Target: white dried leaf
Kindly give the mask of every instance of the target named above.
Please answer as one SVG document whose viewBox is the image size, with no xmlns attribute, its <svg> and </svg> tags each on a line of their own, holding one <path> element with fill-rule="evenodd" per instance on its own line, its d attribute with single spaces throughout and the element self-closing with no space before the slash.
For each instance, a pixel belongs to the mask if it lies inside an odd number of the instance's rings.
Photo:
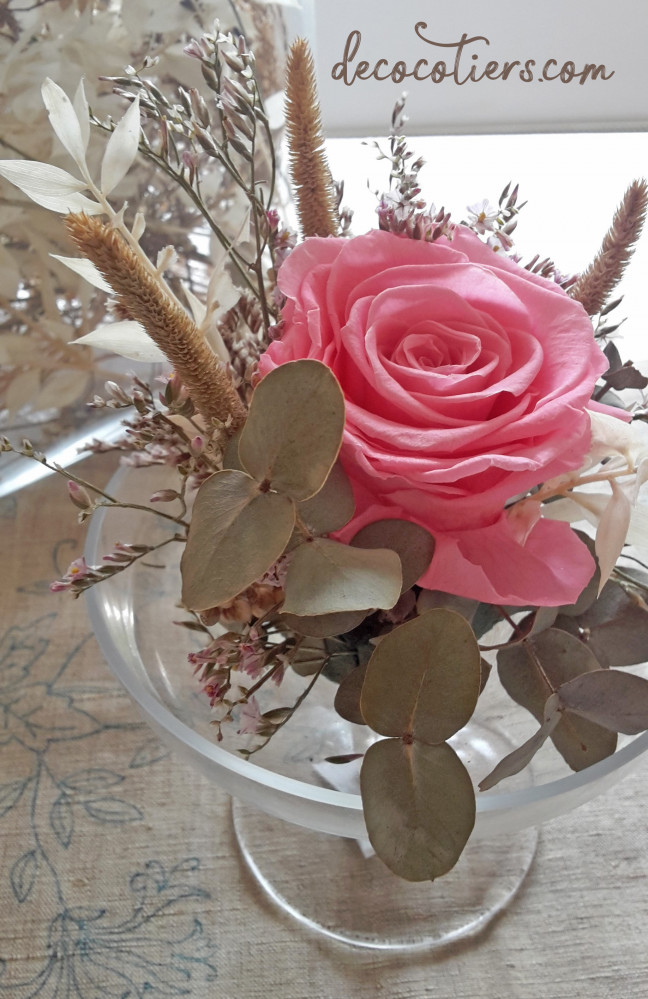
<svg viewBox="0 0 648 999">
<path fill-rule="evenodd" d="M 218 250 L 212 257 L 212 275 L 208 286 L 206 298 L 206 306 L 209 313 L 218 305 L 223 306 L 223 300 L 235 290 L 226 269 L 226 265 L 229 259 L 228 249 L 219 245 Z M 242 222 L 234 238 L 231 242 L 231 246 L 236 246 L 246 241 L 249 235 L 250 217 L 250 211 L 247 207 Z M 237 297 L 228 308 L 235 304 L 240 296 L 239 291 Z"/>
<path fill-rule="evenodd" d="M 146 228 L 146 220 L 144 214 L 141 212 L 137 212 L 133 223 L 132 232 L 132 236 L 138 243 Z"/>
<path fill-rule="evenodd" d="M 90 111 L 84 88 L 84 78 L 80 79 L 73 101 L 74 110 L 76 114 L 80 129 L 84 151 L 87 151 L 90 134 Z"/>
<path fill-rule="evenodd" d="M 42 97 L 53 129 L 63 146 L 72 157 L 87 179 L 88 175 L 85 152 L 86 146 L 77 114 L 72 103 L 60 86 L 50 79 L 46 78 L 41 89 Z"/>
<path fill-rule="evenodd" d="M 140 123 L 139 94 L 135 99 L 117 125 L 107 144 L 101 167 L 101 190 L 104 195 L 108 194 L 118 185 L 132 165 L 137 155 L 140 135 Z"/>
<path fill-rule="evenodd" d="M 193 319 L 198 326 L 202 324 L 206 316 L 206 306 L 197 297 L 186 282 L 182 281 L 181 286 L 191 310 Z"/>
<path fill-rule="evenodd" d="M 114 291 L 93 263 L 86 258 L 68 257 L 55 254 L 49 254 L 52 258 L 57 260 L 95 287 L 112 295 Z"/>
<path fill-rule="evenodd" d="M 178 255 L 175 249 L 172 245 L 168 245 L 159 251 L 156 260 L 156 269 L 158 274 L 162 274 L 168 269 L 174 266 L 178 259 Z"/>
<path fill-rule="evenodd" d="M 101 206 L 79 193 L 87 188 L 87 184 L 61 169 L 49 164 L 17 159 L 0 161 L 0 175 L 15 185 L 36 203 L 50 210 L 63 213 L 84 211 L 89 214 L 97 214 L 102 212 Z"/>
<path fill-rule="evenodd" d="M 73 341 L 74 344 L 84 344 L 126 357 L 132 360 L 157 363 L 168 360 L 139 323 L 132 321 L 123 321 L 101 325 L 91 332 Z"/>
<path fill-rule="evenodd" d="M 553 520 L 570 523 L 575 523 L 585 519 L 591 520 L 589 513 L 578 503 L 573 499 L 565 497 L 561 497 L 549 503 L 545 503 L 542 508 L 542 514 L 545 519 Z M 594 522 L 598 524 L 598 516 Z"/>
<path fill-rule="evenodd" d="M 629 423 L 622 419 L 605 413 L 589 412 L 592 432 L 592 441 L 588 457 L 595 463 L 614 454 L 622 455 L 629 464 L 633 463 L 638 455 L 646 449 L 646 441 L 642 430 L 637 423 Z"/>
<path fill-rule="evenodd" d="M 611 483 L 612 495 L 601 516 L 595 540 L 595 550 L 599 565 L 601 580 L 599 588 L 599 593 L 610 576 L 625 543 L 630 525 L 632 508 L 630 501 L 618 484 L 613 479 Z"/>
</svg>

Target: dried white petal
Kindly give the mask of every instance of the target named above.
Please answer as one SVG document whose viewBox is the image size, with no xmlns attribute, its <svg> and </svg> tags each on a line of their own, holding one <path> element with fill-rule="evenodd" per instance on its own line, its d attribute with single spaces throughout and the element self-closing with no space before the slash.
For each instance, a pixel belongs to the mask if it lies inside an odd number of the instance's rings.
<svg viewBox="0 0 648 999">
<path fill-rule="evenodd" d="M 48 209 L 63 213 L 84 211 L 89 214 L 102 213 L 102 207 L 78 192 L 87 189 L 87 184 L 61 169 L 52 165 L 28 160 L 15 160 L 0 161 L 0 175 L 14 184 L 36 203 Z"/>
<path fill-rule="evenodd" d="M 132 229 L 132 236 L 138 243 L 146 228 L 146 220 L 144 214 L 138 211 L 135 216 Z"/>
<path fill-rule="evenodd" d="M 47 77 L 41 88 L 42 97 L 53 129 L 64 147 L 72 157 L 83 173 L 84 177 L 88 178 L 88 173 L 85 154 L 86 146 L 77 114 L 72 103 L 60 86 Z"/>
<path fill-rule="evenodd" d="M 102 163 L 101 172 L 101 190 L 103 194 L 108 194 L 118 185 L 132 165 L 137 154 L 140 135 L 140 125 L 139 94 L 135 99 L 117 125 L 108 142 Z"/>
<path fill-rule="evenodd" d="M 132 321 L 122 321 L 109 324 L 101 325 L 91 332 L 73 341 L 74 344 L 84 344 L 126 357 L 132 360 L 159 363 L 167 360 L 165 356 L 139 323 Z"/>
<path fill-rule="evenodd" d="M 90 134 L 90 111 L 84 88 L 84 78 L 80 79 L 73 101 L 74 110 L 76 114 L 80 129 L 84 151 L 87 151 Z"/>
<path fill-rule="evenodd" d="M 112 295 L 113 290 L 93 263 L 86 258 L 68 257 L 55 254 L 49 254 L 55 259 L 62 263 L 95 287 Z"/>
<path fill-rule="evenodd" d="M 197 297 L 192 291 L 187 283 L 183 281 L 181 284 L 182 288 L 192 312 L 192 316 L 196 324 L 200 327 L 206 316 L 206 306 Z"/>
<path fill-rule="evenodd" d="M 612 495 L 601 516 L 595 540 L 595 549 L 598 560 L 601 577 L 599 593 L 610 575 L 625 543 L 630 525 L 632 508 L 630 501 L 618 484 L 613 479 L 610 483 L 612 490 Z"/>
<path fill-rule="evenodd" d="M 156 260 L 156 269 L 159 274 L 174 266 L 178 259 L 178 255 L 175 249 L 172 245 L 167 245 L 159 251 Z"/>
</svg>

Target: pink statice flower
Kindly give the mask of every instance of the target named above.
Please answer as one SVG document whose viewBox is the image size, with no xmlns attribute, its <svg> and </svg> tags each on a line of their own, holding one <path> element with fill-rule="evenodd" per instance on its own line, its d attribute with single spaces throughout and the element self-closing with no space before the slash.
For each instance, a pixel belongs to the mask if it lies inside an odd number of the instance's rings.
<svg viewBox="0 0 648 999">
<path fill-rule="evenodd" d="M 58 592 L 75 589 L 82 580 L 87 578 L 93 574 L 91 569 L 87 564 L 84 558 L 80 557 L 71 563 L 62 579 L 54 581 L 51 583 L 49 588 L 51 592 Z"/>
</svg>

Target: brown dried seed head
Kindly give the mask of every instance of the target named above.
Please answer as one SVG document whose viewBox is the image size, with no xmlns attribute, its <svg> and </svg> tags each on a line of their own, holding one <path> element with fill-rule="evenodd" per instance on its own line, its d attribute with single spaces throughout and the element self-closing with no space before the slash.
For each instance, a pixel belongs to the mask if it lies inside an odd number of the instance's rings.
<svg viewBox="0 0 648 999">
<path fill-rule="evenodd" d="M 120 234 L 94 217 L 81 214 L 70 214 L 66 220 L 68 231 L 79 248 L 95 265 L 114 290 L 120 310 L 141 325 L 164 353 L 187 388 L 198 410 L 208 420 L 215 419 L 223 423 L 231 416 L 232 431 L 244 423 L 245 411 L 228 371 L 215 355 L 194 323 L 181 307 L 177 305 L 154 274 L 149 272 L 138 256 L 126 243 Z"/>
<path fill-rule="evenodd" d="M 648 205 L 648 186 L 645 180 L 635 180 L 626 191 L 622 202 L 616 212 L 611 226 L 604 238 L 600 249 L 594 260 L 569 291 L 570 296 L 582 304 L 589 315 L 595 315 L 603 309 L 620 280 L 631 257 L 636 243 L 642 231 Z"/>
<path fill-rule="evenodd" d="M 321 236 L 336 235 L 339 227 L 336 194 L 325 154 L 313 59 L 307 41 L 298 38 L 291 47 L 287 63 L 286 108 L 286 131 L 288 140 L 292 178 L 298 216 L 303 236 Z"/>
</svg>

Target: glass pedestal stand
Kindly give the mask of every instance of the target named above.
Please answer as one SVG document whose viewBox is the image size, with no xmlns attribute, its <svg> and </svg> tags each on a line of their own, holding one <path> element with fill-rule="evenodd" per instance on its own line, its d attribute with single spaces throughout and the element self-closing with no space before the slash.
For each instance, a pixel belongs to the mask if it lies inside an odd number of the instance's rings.
<svg viewBox="0 0 648 999">
<path fill-rule="evenodd" d="M 232 810 L 235 833 L 244 861 L 265 893 L 284 911 L 310 930 L 350 945 L 382 951 L 432 950 L 478 933 L 505 910 L 518 891 L 532 863 L 538 840 L 537 828 L 524 829 L 507 836 L 473 836 L 455 869 L 436 882 L 408 883 L 394 876 L 375 855 L 366 856 L 357 840 L 319 833 L 264 814 L 240 799 L 233 799 Z"/>
<path fill-rule="evenodd" d="M 321 769 L 328 757 L 365 752 L 371 732 L 343 721 L 332 708 L 334 690 L 329 682 L 318 682 L 294 718 L 275 735 L 263 752 L 249 761 L 215 741 L 211 712 L 185 660 L 190 643 L 186 629 L 176 628 L 180 549 L 166 548 L 164 573 L 142 560 L 127 573 L 108 580 L 86 594 L 93 629 L 110 668 L 156 732 L 177 755 L 237 800 L 234 811 L 236 833 L 244 859 L 267 894 L 303 925 L 337 940 L 382 951 L 430 949 L 476 933 L 508 905 L 529 871 L 538 835 L 532 830 L 611 789 L 627 773 L 639 765 L 648 750 L 648 734 L 621 738 L 614 755 L 578 773 L 569 773 L 557 751 L 547 743 L 534 759 L 532 766 L 495 789 L 477 795 L 477 826 L 455 870 L 433 883 L 412 884 L 395 878 L 376 858 L 364 859 L 356 839 L 365 833 L 360 797 L 352 783 L 342 789 L 341 778 Z M 495 676 L 487 683 L 474 718 L 451 741 L 477 785 L 504 755 L 523 743 L 535 729 L 533 719 L 505 695 Z M 155 543 L 166 536 L 166 525 L 142 511 L 103 509 L 92 518 L 86 550 L 88 564 L 99 564 L 117 537 L 135 538 L 140 542 Z M 139 503 L 167 483 L 165 468 L 120 471 L 109 484 L 108 492 Z M 263 710 L 293 703 L 300 678 L 288 673 L 281 688 L 273 688 L 278 702 L 263 704 Z M 637 671 L 648 676 L 648 664 Z"/>
</svg>

